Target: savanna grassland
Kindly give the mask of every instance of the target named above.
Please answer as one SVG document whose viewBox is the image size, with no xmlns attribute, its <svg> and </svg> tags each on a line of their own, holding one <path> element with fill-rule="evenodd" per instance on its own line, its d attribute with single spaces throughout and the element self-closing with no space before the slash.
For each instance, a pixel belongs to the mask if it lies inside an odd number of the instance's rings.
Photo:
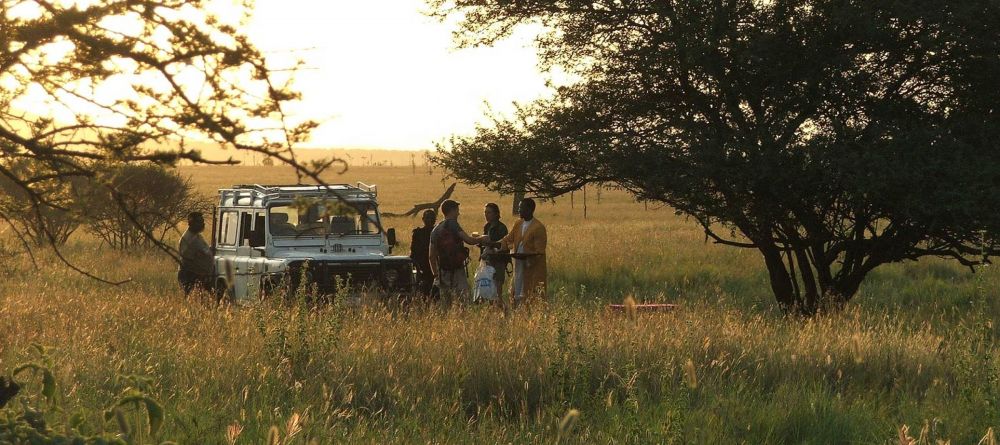
<svg viewBox="0 0 1000 445">
<path fill-rule="evenodd" d="M 62 267 L 51 253 L 36 253 L 37 268 L 27 256 L 10 261 L 0 282 L 0 369 L 6 374 L 19 363 L 47 360 L 56 386 L 54 401 L 44 400 L 42 379 L 23 372 L 29 404 L 45 408 L 53 424 L 78 423 L 84 432 L 128 430 L 136 443 L 337 443 L 935 443 L 973 444 L 993 438 L 991 428 L 1000 425 L 997 272 L 989 266 L 974 273 L 940 260 L 878 268 L 846 311 L 808 319 L 784 317 L 775 306 L 757 253 L 709 244 L 694 222 L 675 215 L 671 209 L 645 205 L 618 191 L 589 189 L 585 219 L 583 193 L 539 205 L 538 217 L 549 228 L 549 302 L 503 317 L 493 308 L 476 306 L 388 308 L 373 303 L 363 308 L 268 302 L 242 307 L 221 307 L 182 296 L 175 283 L 175 266 L 162 253 L 108 251 L 84 233 L 73 238 L 65 252 L 81 266 L 107 277 L 132 281 L 117 287 L 101 284 Z M 329 181 L 378 183 L 382 211 L 402 213 L 415 203 L 435 200 L 449 183 L 437 172 L 407 167 L 357 167 Z M 289 170 L 271 167 L 190 167 L 181 169 L 204 194 L 235 183 L 290 183 L 296 180 Z M 164 412 L 162 427 L 151 435 L 144 410 L 131 409 L 109 422 L 103 412 L 132 388 L 158 401 Z M 468 232 L 482 228 L 482 204 L 497 199 L 507 215 L 510 199 L 460 185 L 453 197 L 463 203 L 461 221 Z M 637 300 L 678 303 L 680 308 L 668 314 L 609 314 L 603 307 L 630 296 Z M 408 253 L 407 238 L 417 219 L 389 218 L 405 242 L 396 253 Z M 31 345 L 47 346 L 44 359 Z"/>
</svg>

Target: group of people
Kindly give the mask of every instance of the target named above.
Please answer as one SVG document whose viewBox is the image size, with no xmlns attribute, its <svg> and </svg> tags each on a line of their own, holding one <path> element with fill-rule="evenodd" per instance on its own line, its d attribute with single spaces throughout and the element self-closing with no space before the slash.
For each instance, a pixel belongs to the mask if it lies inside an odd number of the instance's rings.
<svg viewBox="0 0 1000 445">
<path fill-rule="evenodd" d="M 509 293 L 515 306 L 531 298 L 544 297 L 546 289 L 546 227 L 534 217 L 536 202 L 528 197 L 518 204 L 518 219 L 514 222 L 511 231 L 501 220 L 500 208 L 494 203 L 486 204 L 484 210 L 485 223 L 482 233 L 467 234 L 459 223 L 460 204 L 453 200 L 445 200 L 440 207 L 444 219 L 436 225 L 437 213 L 434 209 L 422 213 L 423 226 L 413 230 L 410 255 L 417 272 L 416 281 L 418 293 L 431 298 L 443 297 L 449 300 L 467 300 L 471 295 L 467 268 L 470 258 L 468 245 L 480 246 L 480 259 L 494 268 L 493 282 L 496 287 L 498 301 L 509 307 L 504 291 L 508 266 L 513 265 Z M 214 255 L 212 249 L 201 236 L 206 224 L 200 211 L 188 215 L 188 228 L 179 242 L 180 267 L 178 273 L 178 282 L 186 295 L 197 287 L 208 290 L 213 288 Z"/>
<path fill-rule="evenodd" d="M 495 269 L 493 281 L 498 292 L 497 300 L 506 306 L 504 288 L 509 265 L 513 265 L 513 276 L 509 291 L 514 306 L 533 298 L 544 297 L 546 289 L 546 228 L 534 215 L 536 204 L 534 200 L 527 198 L 518 203 L 518 219 L 513 223 L 511 231 L 501 220 L 500 208 L 494 203 L 487 203 L 484 208 L 485 223 L 482 233 L 467 234 L 459 223 L 460 204 L 453 200 L 445 200 L 439 208 L 445 219 L 436 224 L 437 214 L 435 210 L 427 210 L 422 214 L 423 226 L 413 229 L 410 255 L 417 271 L 417 287 L 420 294 L 433 298 L 442 297 L 452 300 L 469 298 L 471 290 L 469 283 L 467 267 L 470 257 L 466 244 L 480 246 L 480 259 Z"/>
</svg>

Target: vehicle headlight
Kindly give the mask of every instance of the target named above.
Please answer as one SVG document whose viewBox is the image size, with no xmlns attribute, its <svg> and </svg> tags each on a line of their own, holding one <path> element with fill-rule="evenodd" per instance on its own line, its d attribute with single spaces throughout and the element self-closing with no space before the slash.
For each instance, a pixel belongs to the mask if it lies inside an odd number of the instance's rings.
<svg viewBox="0 0 1000 445">
<path fill-rule="evenodd" d="M 384 277 L 387 283 L 387 284 L 391 286 L 395 284 L 399 277 L 399 273 L 396 269 L 388 268 L 384 272 Z"/>
</svg>

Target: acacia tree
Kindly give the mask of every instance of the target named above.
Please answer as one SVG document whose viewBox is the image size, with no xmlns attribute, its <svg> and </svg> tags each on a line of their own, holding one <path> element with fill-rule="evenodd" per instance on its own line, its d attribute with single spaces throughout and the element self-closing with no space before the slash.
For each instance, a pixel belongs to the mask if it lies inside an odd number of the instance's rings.
<svg viewBox="0 0 1000 445">
<path fill-rule="evenodd" d="M 318 174 L 340 160 L 335 159 L 307 164 L 298 162 L 291 147 L 306 139 L 315 122 L 291 122 L 284 110 L 284 104 L 300 97 L 289 88 L 290 73 L 271 69 L 260 51 L 235 29 L 240 23 L 226 21 L 209 12 L 206 0 L 108 0 L 97 2 L 73 2 L 42 0 L 0 0 L 0 174 L 26 195 L 37 213 L 46 209 L 71 210 L 72 198 L 51 185 L 74 177 L 102 181 L 101 173 L 135 161 L 172 165 L 182 160 L 208 164 L 196 150 L 187 149 L 186 140 L 210 141 L 232 149 L 252 152 L 294 167 L 300 176 L 319 180 Z M 101 183 L 112 196 L 121 196 L 114 182 Z M 29 161 L 34 169 L 13 169 L 11 165 Z M 55 235 L 46 227 L 39 228 L 49 238 Z M 162 248 L 177 257 L 172 249 L 159 243 Z"/>
<path fill-rule="evenodd" d="M 127 164 L 108 172 L 103 172 L 99 180 L 84 184 L 79 194 L 86 203 L 81 210 L 85 217 L 87 230 L 101 239 L 110 247 L 121 250 L 152 246 L 157 243 L 162 243 L 169 232 L 185 219 L 188 213 L 194 210 L 210 212 L 213 204 L 197 194 L 191 184 L 176 172 L 154 163 Z M 103 184 L 111 184 L 111 188 L 118 191 L 115 197 Z"/>
<path fill-rule="evenodd" d="M 873 2 L 864 0 L 430 0 L 438 18 L 458 17 L 457 41 L 463 45 L 492 44 L 524 24 L 543 24 L 545 30 L 536 41 L 544 68 L 560 67 L 580 80 L 558 88 L 553 98 L 522 106 L 514 119 L 494 118 L 470 137 L 454 137 L 440 148 L 435 161 L 461 179 L 507 194 L 527 183 L 527 190 L 542 196 L 560 195 L 594 182 L 619 185 L 641 199 L 662 202 L 697 221 L 714 242 L 761 252 L 775 297 L 783 307 L 812 313 L 831 304 L 844 304 L 856 294 L 865 276 L 879 265 L 931 256 L 947 257 L 973 268 L 993 254 L 1000 228 L 1000 119 L 996 81 L 1000 76 L 1000 5 L 990 0 Z"/>
<path fill-rule="evenodd" d="M 80 213 L 77 208 L 63 209 L 46 207 L 38 208 L 34 205 L 28 194 L 18 185 L 4 176 L 0 176 L 0 216 L 26 245 L 27 248 L 40 247 L 54 243 L 58 245 L 65 244 L 69 238 L 79 227 L 81 223 Z M 45 195 L 60 197 L 77 202 L 78 193 L 86 181 L 84 178 L 71 178 L 61 182 L 50 181 L 46 183 Z M 12 162 L 6 161 L 4 166 L 12 171 L 18 172 L 24 169 L 32 169 L 37 168 L 30 162 Z"/>
</svg>

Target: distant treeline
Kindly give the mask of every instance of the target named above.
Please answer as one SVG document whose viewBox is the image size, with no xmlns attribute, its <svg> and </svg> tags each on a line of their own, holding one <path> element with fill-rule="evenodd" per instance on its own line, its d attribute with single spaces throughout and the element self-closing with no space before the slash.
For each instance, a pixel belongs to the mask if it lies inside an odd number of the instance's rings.
<svg viewBox="0 0 1000 445">
<path fill-rule="evenodd" d="M 321 159 L 328 159 L 333 156 L 346 160 L 350 166 L 411 166 L 428 168 L 428 155 L 433 153 L 433 149 L 416 150 L 367 149 L 362 148 L 302 148 L 295 152 L 301 163 Z M 244 165 L 255 166 L 267 165 L 265 158 L 258 154 L 228 149 L 223 149 L 214 144 L 187 143 L 187 147 L 201 150 L 203 157 L 210 160 L 223 160 L 231 157 Z"/>
</svg>

